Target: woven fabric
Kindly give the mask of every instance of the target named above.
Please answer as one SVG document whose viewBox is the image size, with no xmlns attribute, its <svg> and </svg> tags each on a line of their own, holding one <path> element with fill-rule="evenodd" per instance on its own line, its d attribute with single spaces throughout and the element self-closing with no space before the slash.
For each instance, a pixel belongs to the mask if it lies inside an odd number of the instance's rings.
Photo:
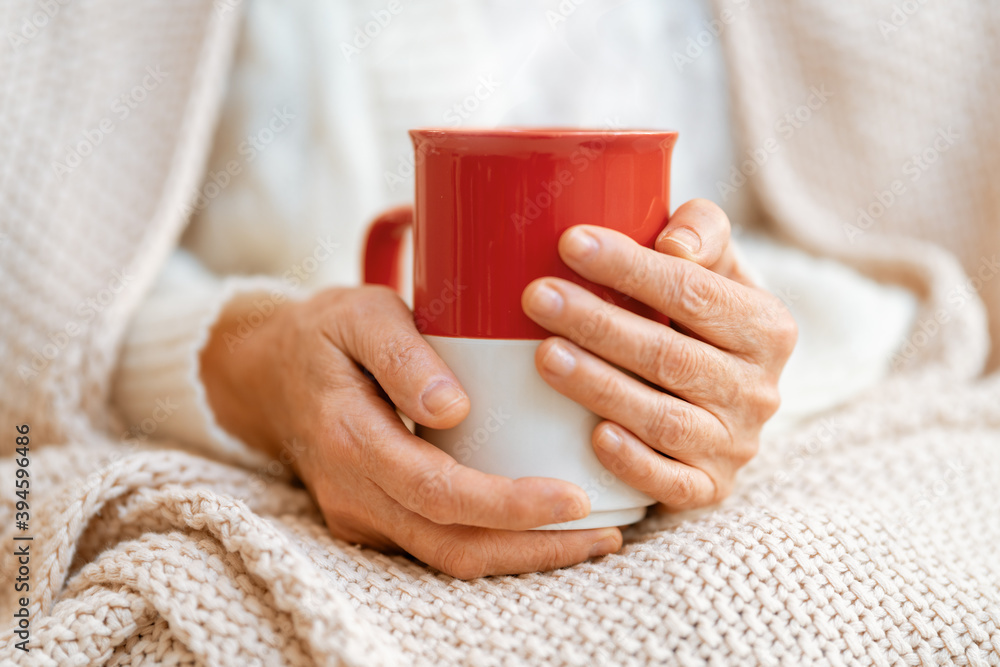
<svg viewBox="0 0 1000 667">
<path fill-rule="evenodd" d="M 11 452 L 15 424 L 31 423 L 31 651 L 14 649 L 15 558 L 6 546 L 0 559 L 0 659 L 4 664 L 577 665 L 785 665 L 1000 664 L 1000 516 L 1000 378 L 980 378 L 1000 297 L 979 263 L 997 247 L 996 126 L 997 9 L 995 4 L 921 5 L 896 31 L 883 35 L 877 23 L 892 11 L 881 3 L 760 0 L 736 5 L 725 32 L 744 147 L 750 154 L 776 132 L 783 140 L 743 185 L 753 192 L 761 223 L 812 250 L 830 252 L 874 276 L 912 286 L 922 298 L 921 316 L 893 378 L 855 403 L 767 441 L 724 505 L 682 515 L 654 515 L 628 530 L 622 552 L 555 572 L 463 582 L 441 575 L 404 556 L 390 556 L 331 539 L 307 494 L 288 479 L 287 463 L 248 469 L 214 462 L 167 443 L 109 437 L 108 383 L 127 320 L 183 225 L 184 192 L 194 192 L 207 151 L 236 23 L 230 3 L 193 0 L 136 3 L 110 0 L 61 4 L 35 36 L 0 55 L 2 68 L 0 330 L 3 446 Z M 845 231 L 873 194 L 905 176 L 905 157 L 933 145 L 935 128 L 951 124 L 966 138 L 945 153 L 858 238 Z M 170 75 L 134 110 L 62 181 L 51 165 L 109 112 L 109 101 L 135 88 L 157 64 Z M 14 458 L 1 461 L 0 542 L 12 545 Z M 787 138 L 776 125 L 824 84 L 833 93 Z M 51 337 L 81 316 L 77 305 L 112 288 L 115 296 L 61 346 Z M 3 35 L 18 30 L 45 3 L 12 0 L 0 15 Z M 46 344 L 57 348 L 35 376 L 17 374 Z"/>
</svg>

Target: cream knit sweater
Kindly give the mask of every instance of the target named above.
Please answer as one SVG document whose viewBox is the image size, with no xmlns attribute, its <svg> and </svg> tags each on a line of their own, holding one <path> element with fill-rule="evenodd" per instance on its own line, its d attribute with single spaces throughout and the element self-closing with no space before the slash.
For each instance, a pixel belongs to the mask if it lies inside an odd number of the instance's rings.
<svg viewBox="0 0 1000 667">
<path fill-rule="evenodd" d="M 560 124 L 570 122 L 597 127 L 678 127 L 685 138 L 676 152 L 672 191 L 675 203 L 702 196 L 718 199 L 738 224 L 745 215 L 747 189 L 729 192 L 721 180 L 735 161 L 721 44 L 697 44 L 712 18 L 705 0 L 682 0 L 666 6 L 655 0 L 638 0 L 610 11 L 599 4 L 575 8 L 570 16 L 538 13 L 535 0 L 426 0 L 390 16 L 370 44 L 356 38 L 333 45 L 339 26 L 364 25 L 383 10 L 377 0 L 321 5 L 305 0 L 252 0 L 247 3 L 242 32 L 204 183 L 196 195 L 183 249 L 169 261 L 147 300 L 134 312 L 119 360 L 112 400 L 128 424 L 140 429 L 168 396 L 173 413 L 155 424 L 157 438 L 179 439 L 212 456 L 244 462 L 254 455 L 217 426 L 198 377 L 198 355 L 221 304 L 240 298 L 247 332 L 266 315 L 273 291 L 356 284 L 361 273 L 360 248 L 367 224 L 381 209 L 413 199 L 412 151 L 405 128 L 420 125 Z M 776 431 L 844 402 L 883 378 L 912 321 L 916 300 L 902 288 L 878 285 L 832 262 L 821 262 L 758 237 L 743 236 L 739 245 L 760 281 L 785 299 L 799 323 L 800 341 L 781 379 L 782 407 L 767 429 Z M 601 26 L 596 55 L 579 48 Z"/>
<path fill-rule="evenodd" d="M 646 664 L 1000 664 L 1000 568 L 991 548 L 999 542 L 1000 386 L 995 376 L 979 379 L 1000 312 L 995 263 L 998 211 L 996 39 L 1000 16 L 994 5 L 922 6 L 894 17 L 890 7 L 768 0 L 734 5 L 725 39 L 743 148 L 769 156 L 745 183 L 761 225 L 808 249 L 836 257 L 878 278 L 903 284 L 921 295 L 921 310 L 895 376 L 862 400 L 770 440 L 726 505 L 683 516 L 651 517 L 631 530 L 622 553 L 552 573 L 459 582 L 410 561 L 331 540 L 305 492 L 287 482 L 287 465 L 277 461 L 249 469 L 214 462 L 145 436 L 123 439 L 108 403 L 111 379 L 128 321 L 180 234 L 190 193 L 199 185 L 237 23 L 231 3 L 215 1 L 51 3 L 15 0 L 0 21 L 10 44 L 0 57 L 3 74 L 0 287 L 4 449 L 13 450 L 16 424 L 31 424 L 29 531 L 14 528 L 15 458 L 0 462 L 2 542 L 30 534 L 31 652 L 16 650 L 13 623 L 2 635 L 1 659 L 23 664 Z M 5 546 L 0 612 L 8 625 L 20 602 L 13 588 L 19 562 Z M 815 85 L 833 93 L 789 134 L 780 121 L 800 111 Z M 173 408 L 165 398 L 148 430 Z"/>
</svg>

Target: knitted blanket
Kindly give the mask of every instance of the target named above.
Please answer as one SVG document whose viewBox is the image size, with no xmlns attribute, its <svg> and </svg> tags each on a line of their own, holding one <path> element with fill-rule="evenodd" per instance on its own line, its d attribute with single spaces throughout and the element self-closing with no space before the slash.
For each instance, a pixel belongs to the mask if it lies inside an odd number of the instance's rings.
<svg viewBox="0 0 1000 667">
<path fill-rule="evenodd" d="M 332 539 L 305 491 L 291 479 L 287 459 L 250 469 L 212 461 L 156 438 L 156 424 L 171 410 L 169 396 L 139 430 L 126 431 L 107 406 L 110 382 L 125 324 L 181 232 L 187 200 L 203 170 L 238 19 L 236 0 L 41 2 L 9 0 L 0 18 L 7 44 L 0 51 L 0 360 L 0 481 L 0 661 L 5 664 L 598 665 L 1000 664 L 1000 421 L 1000 377 L 982 374 L 1000 314 L 995 250 L 1000 252 L 1000 197 L 992 185 L 1000 174 L 998 5 L 759 0 L 717 6 L 746 158 L 719 188 L 752 188 L 759 224 L 809 250 L 845 260 L 873 277 L 905 285 L 922 297 L 918 323 L 898 355 L 894 376 L 857 402 L 768 440 L 723 505 L 681 515 L 654 515 L 628 530 L 622 552 L 555 572 L 457 581 L 399 555 L 387 555 Z"/>
</svg>

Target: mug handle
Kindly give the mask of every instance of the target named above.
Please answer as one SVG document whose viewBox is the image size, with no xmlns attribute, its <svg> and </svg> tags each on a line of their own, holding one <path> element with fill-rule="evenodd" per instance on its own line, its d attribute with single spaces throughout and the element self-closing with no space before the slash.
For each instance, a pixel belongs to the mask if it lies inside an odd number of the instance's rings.
<svg viewBox="0 0 1000 667">
<path fill-rule="evenodd" d="M 413 206 L 405 205 L 386 210 L 370 224 L 366 238 L 363 265 L 363 283 L 388 286 L 401 293 L 400 257 L 405 230 L 412 225 L 414 215 Z"/>
</svg>

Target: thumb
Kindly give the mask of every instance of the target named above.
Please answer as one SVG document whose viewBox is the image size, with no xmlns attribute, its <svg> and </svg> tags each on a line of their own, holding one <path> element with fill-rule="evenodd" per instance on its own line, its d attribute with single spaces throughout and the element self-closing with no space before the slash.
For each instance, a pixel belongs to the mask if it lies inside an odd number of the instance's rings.
<svg viewBox="0 0 1000 667">
<path fill-rule="evenodd" d="M 433 428 L 450 428 L 461 422 L 467 415 L 470 407 L 469 399 L 457 378 L 417 331 L 412 314 L 401 299 L 389 289 L 372 286 L 360 288 L 356 303 L 349 316 L 336 324 L 345 352 L 376 379 L 390 399 L 404 414 L 417 423 Z"/>
<path fill-rule="evenodd" d="M 732 277 L 736 262 L 736 255 L 733 251 L 731 241 L 731 226 L 727 215 L 713 202 L 703 199 L 695 199 L 682 204 L 670 218 L 666 226 L 655 241 L 655 249 L 662 253 L 689 260 L 726 277 Z"/>
</svg>

